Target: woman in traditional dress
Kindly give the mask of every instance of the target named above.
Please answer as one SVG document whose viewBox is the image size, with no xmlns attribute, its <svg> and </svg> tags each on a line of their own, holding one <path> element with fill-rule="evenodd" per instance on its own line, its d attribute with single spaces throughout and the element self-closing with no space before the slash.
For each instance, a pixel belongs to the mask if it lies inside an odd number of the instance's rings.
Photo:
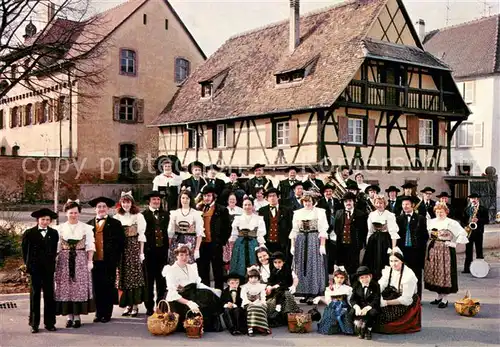
<svg viewBox="0 0 500 347">
<path fill-rule="evenodd" d="M 382 272 L 382 276 L 379 281 L 380 288 L 382 297 L 380 302 L 381 310 L 379 317 L 379 321 L 374 331 L 385 333 L 409 333 L 416 332 L 421 330 L 421 310 L 420 299 L 417 293 L 417 285 L 418 281 L 416 276 L 412 269 L 405 265 L 403 256 L 399 251 L 391 252 L 389 259 L 390 266 L 385 267 Z"/>
<path fill-rule="evenodd" d="M 95 312 L 95 304 L 93 292 L 91 271 L 93 267 L 93 255 L 95 251 L 95 245 L 93 232 L 93 228 L 89 225 L 79 221 L 79 217 L 81 210 L 81 206 L 78 200 L 73 201 L 68 200 L 63 209 L 66 214 L 68 220 L 57 227 L 59 234 L 59 239 L 58 254 L 56 262 L 55 279 L 55 289 L 56 315 L 68 316 L 66 326 L 68 328 L 73 327 L 78 329 L 81 325 L 80 315 L 85 315 L 91 312 Z"/>
<path fill-rule="evenodd" d="M 348 276 L 343 266 L 338 267 L 335 265 L 333 274 L 328 287 L 325 288 L 324 298 L 318 297 L 314 300 L 315 305 L 322 299 L 327 306 L 324 311 L 322 318 L 318 323 L 318 333 L 326 335 L 330 335 L 342 333 L 351 335 L 354 332 L 351 320 L 347 318 L 348 313 L 350 309 L 349 301 L 352 294 L 352 288 L 348 284 Z"/>
<path fill-rule="evenodd" d="M 198 274 L 198 269 L 196 263 L 189 264 L 191 253 L 191 247 L 188 245 L 178 244 L 178 246 L 174 251 L 177 260 L 171 265 L 166 265 L 161 273 L 166 279 L 167 287 L 168 291 L 166 299 L 170 304 L 172 310 L 180 315 L 177 330 L 183 330 L 183 323 L 185 319 L 186 313 L 190 310 L 195 313 L 200 311 L 203 316 L 204 331 L 221 331 L 221 327 L 219 315 L 222 313 L 220 300 L 219 297 L 221 293 L 216 289 L 211 288 L 203 284 Z"/>
<path fill-rule="evenodd" d="M 247 268 L 256 263 L 255 252 L 256 247 L 265 245 L 265 241 L 264 237 L 266 233 L 265 223 L 263 217 L 258 215 L 254 214 L 253 205 L 251 200 L 247 198 L 243 202 L 243 214 L 240 216 L 235 216 L 232 226 L 232 232 L 229 241 L 230 243 L 234 243 L 230 267 L 230 271 L 238 274 L 244 278 L 246 271 Z"/>
<path fill-rule="evenodd" d="M 368 219 L 368 225 L 367 244 L 365 253 L 362 264 L 368 267 L 372 272 L 373 277 L 376 281 L 380 278 L 382 269 L 390 263 L 387 255 L 388 249 L 397 249 L 396 245 L 397 241 L 400 237 L 398 233 L 399 229 L 395 219 L 395 215 L 386 209 L 387 202 L 385 197 L 377 194 L 374 199 L 374 205 L 376 210 L 370 213 Z"/>
<path fill-rule="evenodd" d="M 320 294 L 324 289 L 327 282 L 327 265 L 325 244 L 329 227 L 324 209 L 314 207 L 314 198 L 306 193 L 301 199 L 304 208 L 294 211 L 292 224 L 293 224 L 289 238 L 291 239 L 291 247 L 290 251 L 293 256 L 293 267 L 298 277 L 297 296 L 303 296 L 302 303 L 307 302 L 311 304 L 314 297 Z"/>
<path fill-rule="evenodd" d="M 202 213 L 195 208 L 194 201 L 191 197 L 190 189 L 182 188 L 179 198 L 179 208 L 170 212 L 170 217 L 168 229 L 168 234 L 170 242 L 169 257 L 169 264 L 171 265 L 176 261 L 175 250 L 179 244 L 188 244 L 191 246 L 189 264 L 195 262 L 199 257 L 199 249 L 204 235 L 204 225 L 202 215 Z"/>
<path fill-rule="evenodd" d="M 261 208 L 268 205 L 270 203 L 265 199 L 264 190 L 265 192 L 264 187 L 256 187 L 254 201 L 253 199 L 254 211 L 257 212 L 258 212 L 260 208 Z"/>
<path fill-rule="evenodd" d="M 227 204 L 228 204 L 227 208 L 229 213 L 231 226 L 235 217 L 243 214 L 243 209 L 237 205 L 237 198 L 234 192 L 230 192 L 228 196 Z M 232 248 L 234 244 L 229 242 L 223 246 L 223 260 L 226 272 L 229 271 L 232 254 Z"/>
<path fill-rule="evenodd" d="M 242 305 L 247 311 L 247 317 L 248 335 L 253 337 L 256 332 L 266 335 L 270 334 L 271 332 L 269 328 L 267 317 L 266 292 L 266 285 L 260 282 L 260 274 L 256 266 L 253 266 L 248 269 L 247 277 L 249 281 L 244 285 L 242 287 L 241 291 Z"/>
<path fill-rule="evenodd" d="M 430 234 L 430 238 L 428 242 L 424 270 L 424 278 L 425 288 L 438 294 L 437 298 L 430 303 L 433 305 L 438 305 L 439 308 L 446 308 L 448 305 L 447 295 L 451 293 L 458 293 L 457 267 L 456 252 L 455 248 L 457 244 L 468 244 L 467 233 L 458 222 L 447 217 L 449 210 L 445 203 L 437 203 L 434 209 L 436 213 L 436 218 L 429 220 L 427 225 Z"/>
<path fill-rule="evenodd" d="M 144 274 L 142 264 L 145 258 L 144 253 L 144 244 L 146 241 L 145 233 L 146 227 L 146 221 L 138 206 L 136 205 L 131 191 L 127 192 L 122 192 L 120 200 L 118 204 L 117 212 L 113 217 L 121 222 L 126 236 L 123 255 L 119 268 L 118 288 L 121 292 L 119 303 L 119 307 L 126 307 L 121 316 L 129 316 L 136 317 L 138 314 L 138 305 L 145 301 L 146 297 L 146 292 Z"/>
</svg>

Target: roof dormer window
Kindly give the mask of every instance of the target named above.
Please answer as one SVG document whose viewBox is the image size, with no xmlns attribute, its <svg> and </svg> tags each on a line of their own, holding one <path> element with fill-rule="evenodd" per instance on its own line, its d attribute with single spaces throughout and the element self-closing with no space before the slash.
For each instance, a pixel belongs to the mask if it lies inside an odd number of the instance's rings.
<svg viewBox="0 0 500 347">
<path fill-rule="evenodd" d="M 200 81 L 201 89 L 201 98 L 209 98 L 213 97 L 224 87 L 225 81 L 229 71 L 229 69 L 225 69 L 218 73 L 214 76 Z"/>
<path fill-rule="evenodd" d="M 299 82 L 303 80 L 305 76 L 305 70 L 301 69 L 303 70 L 298 70 L 285 73 L 277 74 L 276 77 L 277 84 L 283 84 L 295 82 Z"/>
<path fill-rule="evenodd" d="M 211 96 L 212 96 L 213 84 L 213 82 L 211 81 L 206 81 L 208 82 L 204 82 L 200 85 L 202 85 L 202 98 L 207 98 Z"/>
</svg>

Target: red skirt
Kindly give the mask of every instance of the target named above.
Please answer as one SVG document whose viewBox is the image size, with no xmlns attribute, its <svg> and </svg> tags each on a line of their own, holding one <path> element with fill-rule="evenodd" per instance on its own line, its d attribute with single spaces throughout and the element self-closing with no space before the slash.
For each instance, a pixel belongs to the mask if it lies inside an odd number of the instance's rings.
<svg viewBox="0 0 500 347">
<path fill-rule="evenodd" d="M 416 332 L 421 331 L 421 308 L 420 299 L 417 295 L 417 299 L 413 303 L 408 309 L 405 314 L 398 319 L 394 321 L 380 325 L 377 327 L 376 331 L 380 333 L 393 334 L 408 333 L 412 333 Z"/>
</svg>

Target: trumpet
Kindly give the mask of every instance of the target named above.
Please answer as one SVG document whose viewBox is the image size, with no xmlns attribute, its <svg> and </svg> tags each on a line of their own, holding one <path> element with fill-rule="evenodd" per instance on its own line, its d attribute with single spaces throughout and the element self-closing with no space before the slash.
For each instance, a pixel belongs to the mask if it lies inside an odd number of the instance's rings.
<svg viewBox="0 0 500 347">
<path fill-rule="evenodd" d="M 477 229 L 477 223 L 473 222 L 472 223 L 472 219 L 475 219 L 477 215 L 479 208 L 479 204 L 477 204 L 474 208 L 472 216 L 470 217 L 470 221 L 468 225 L 464 228 L 467 234 L 468 239 L 469 238 L 472 232 L 472 231 Z"/>
<path fill-rule="evenodd" d="M 341 178 L 337 168 L 336 171 L 333 175 L 328 176 L 326 184 L 331 184 L 329 185 L 335 186 L 334 197 L 340 200 L 341 200 L 347 191 L 345 182 Z"/>
</svg>

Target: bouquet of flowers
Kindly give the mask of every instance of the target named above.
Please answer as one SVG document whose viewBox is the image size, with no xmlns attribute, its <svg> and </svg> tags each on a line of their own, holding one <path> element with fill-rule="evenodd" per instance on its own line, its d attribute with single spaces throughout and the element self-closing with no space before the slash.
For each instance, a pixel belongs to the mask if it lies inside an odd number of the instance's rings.
<svg viewBox="0 0 500 347">
<path fill-rule="evenodd" d="M 183 323 L 186 332 L 186 336 L 190 338 L 201 338 L 203 334 L 203 317 L 201 313 L 202 312 L 194 312 L 190 310 L 186 313 L 186 317 L 184 323 L 184 325 Z"/>
</svg>

